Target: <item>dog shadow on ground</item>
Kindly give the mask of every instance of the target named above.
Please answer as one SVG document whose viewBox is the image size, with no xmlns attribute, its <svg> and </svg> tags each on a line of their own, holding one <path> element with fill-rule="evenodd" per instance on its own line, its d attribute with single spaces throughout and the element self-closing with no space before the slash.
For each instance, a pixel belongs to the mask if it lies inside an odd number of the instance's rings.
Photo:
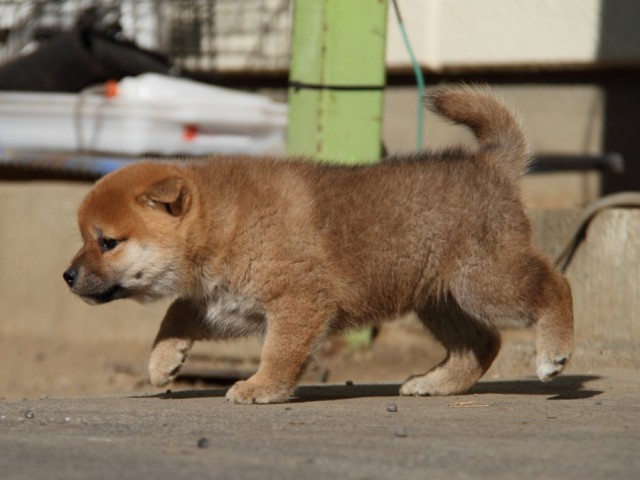
<svg viewBox="0 0 640 480">
<path fill-rule="evenodd" d="M 601 377 L 590 375 L 567 375 L 559 378 L 550 383 L 542 383 L 536 378 L 530 378 L 522 380 L 494 381 L 486 381 L 480 382 L 470 389 L 469 394 L 482 395 L 486 394 L 505 395 L 540 395 L 549 396 L 548 400 L 565 400 L 590 398 L 599 395 L 603 391 L 586 388 L 586 384 Z M 297 389 L 294 401 L 302 402 L 307 401 L 339 399 L 380 396 L 398 396 L 401 384 L 348 384 L 346 385 L 314 385 L 302 386 Z"/>
<path fill-rule="evenodd" d="M 537 378 L 533 377 L 521 380 L 491 381 L 485 381 L 477 383 L 470 391 L 471 394 L 513 394 L 536 395 L 549 395 L 548 400 L 561 400 L 584 399 L 600 395 L 603 391 L 586 388 L 586 384 L 599 379 L 603 377 L 592 375 L 565 375 L 557 378 L 551 382 L 547 383 L 540 382 Z"/>
<path fill-rule="evenodd" d="M 570 400 L 592 398 L 604 392 L 586 387 L 588 383 L 602 378 L 592 375 L 564 375 L 549 383 L 543 383 L 534 378 L 519 380 L 489 381 L 481 381 L 470 389 L 469 394 L 478 395 L 537 395 L 548 396 L 547 400 Z M 305 402 L 370 397 L 397 397 L 401 384 L 354 384 L 350 383 L 339 385 L 331 384 L 303 385 L 297 388 L 292 402 Z M 214 397 L 224 397 L 228 387 L 220 387 L 197 390 L 186 390 L 174 391 L 168 390 L 164 393 L 150 396 L 159 399 L 188 399 Z M 149 398 L 149 396 L 141 396 L 137 398 Z"/>
</svg>

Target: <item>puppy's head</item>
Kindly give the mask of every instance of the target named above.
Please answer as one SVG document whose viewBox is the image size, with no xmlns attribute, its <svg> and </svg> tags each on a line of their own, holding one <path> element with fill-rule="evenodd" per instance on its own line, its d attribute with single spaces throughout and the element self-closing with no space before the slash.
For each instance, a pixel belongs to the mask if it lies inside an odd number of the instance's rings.
<svg viewBox="0 0 640 480">
<path fill-rule="evenodd" d="M 105 303 L 116 299 L 129 297 L 143 302 L 179 293 L 187 238 L 183 232 L 185 220 L 191 208 L 191 192 L 189 184 L 178 165 L 142 162 L 115 172 L 101 179 L 84 200 L 78 212 L 78 221 L 84 245 L 77 253 L 63 276 L 71 291 L 90 304 Z"/>
</svg>

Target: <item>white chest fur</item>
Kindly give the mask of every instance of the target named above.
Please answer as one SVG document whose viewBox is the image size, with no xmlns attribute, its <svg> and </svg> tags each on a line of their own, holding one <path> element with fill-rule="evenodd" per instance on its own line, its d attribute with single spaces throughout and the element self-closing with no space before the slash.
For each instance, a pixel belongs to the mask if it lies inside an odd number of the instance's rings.
<svg viewBox="0 0 640 480">
<path fill-rule="evenodd" d="M 264 331 L 265 323 L 264 312 L 256 300 L 247 297 L 229 292 L 228 290 L 217 286 L 206 298 L 206 308 L 205 319 L 214 332 L 214 335 L 219 338 L 230 338 L 244 336 L 253 333 L 260 333 Z"/>
</svg>

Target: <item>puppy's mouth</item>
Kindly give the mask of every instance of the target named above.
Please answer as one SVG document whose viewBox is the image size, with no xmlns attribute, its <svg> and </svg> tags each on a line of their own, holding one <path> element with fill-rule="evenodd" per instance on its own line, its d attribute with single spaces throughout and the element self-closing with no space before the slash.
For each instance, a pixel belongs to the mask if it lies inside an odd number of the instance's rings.
<svg viewBox="0 0 640 480">
<path fill-rule="evenodd" d="M 90 293 L 81 293 L 80 295 L 82 299 L 91 304 L 101 304 L 110 302 L 114 300 L 128 297 L 131 294 L 129 290 L 125 288 L 118 284 L 116 284 L 106 289 L 101 291 Z"/>
</svg>

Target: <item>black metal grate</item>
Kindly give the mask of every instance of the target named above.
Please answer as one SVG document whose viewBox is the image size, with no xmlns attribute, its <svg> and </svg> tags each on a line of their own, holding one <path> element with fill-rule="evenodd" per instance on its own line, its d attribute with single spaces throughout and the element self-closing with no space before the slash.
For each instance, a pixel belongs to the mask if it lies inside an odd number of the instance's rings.
<svg viewBox="0 0 640 480">
<path fill-rule="evenodd" d="M 280 71 L 288 69 L 289 61 L 292 0 L 54 0 L 0 0 L 0 63 L 37 48 L 38 43 L 62 31 L 78 26 L 90 27 L 120 37 L 135 41 L 139 46 L 166 54 L 177 66 L 196 71 Z"/>
</svg>

